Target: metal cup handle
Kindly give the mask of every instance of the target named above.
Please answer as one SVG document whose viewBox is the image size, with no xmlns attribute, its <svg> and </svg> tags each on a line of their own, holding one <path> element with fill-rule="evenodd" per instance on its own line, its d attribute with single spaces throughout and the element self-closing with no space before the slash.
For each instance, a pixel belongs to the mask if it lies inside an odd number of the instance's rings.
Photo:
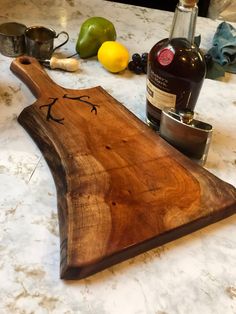
<svg viewBox="0 0 236 314">
<path fill-rule="evenodd" d="M 55 38 L 57 38 L 62 34 L 66 35 L 66 40 L 62 43 L 58 45 L 58 46 L 53 49 L 53 52 L 57 49 L 64 45 L 68 42 L 69 38 L 69 34 L 67 32 L 63 31 L 62 31 L 56 35 Z"/>
</svg>

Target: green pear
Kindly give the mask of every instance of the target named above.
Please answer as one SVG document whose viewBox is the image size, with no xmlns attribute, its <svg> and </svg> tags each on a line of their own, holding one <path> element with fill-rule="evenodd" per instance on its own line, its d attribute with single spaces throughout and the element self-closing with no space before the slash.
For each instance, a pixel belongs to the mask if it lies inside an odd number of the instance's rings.
<svg viewBox="0 0 236 314">
<path fill-rule="evenodd" d="M 113 23 L 106 19 L 102 17 L 93 17 L 88 19 L 82 24 L 76 45 L 76 50 L 81 58 L 88 58 L 94 56 L 96 56 L 99 49 L 103 42 L 108 41 L 116 41 L 116 31 Z"/>
</svg>

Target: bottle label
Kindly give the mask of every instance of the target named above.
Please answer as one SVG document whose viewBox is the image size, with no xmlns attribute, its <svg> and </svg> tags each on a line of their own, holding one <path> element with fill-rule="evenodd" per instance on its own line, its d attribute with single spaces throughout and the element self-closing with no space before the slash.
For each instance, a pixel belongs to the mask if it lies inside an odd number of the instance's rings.
<svg viewBox="0 0 236 314">
<path fill-rule="evenodd" d="M 169 65 L 172 61 L 174 57 L 174 53 L 173 49 L 169 48 L 165 48 L 161 50 L 160 50 L 157 56 L 157 59 L 159 63 L 163 66 L 165 66 Z"/>
<path fill-rule="evenodd" d="M 176 95 L 164 91 L 158 88 L 151 83 L 150 80 L 147 79 L 147 98 L 150 103 L 155 107 L 161 110 L 165 107 L 175 107 L 176 101 Z"/>
</svg>

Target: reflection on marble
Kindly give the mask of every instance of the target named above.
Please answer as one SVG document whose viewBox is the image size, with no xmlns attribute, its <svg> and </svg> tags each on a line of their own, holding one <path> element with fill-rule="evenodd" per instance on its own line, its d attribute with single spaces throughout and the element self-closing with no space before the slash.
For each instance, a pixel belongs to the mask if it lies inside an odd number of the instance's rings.
<svg viewBox="0 0 236 314">
<path fill-rule="evenodd" d="M 77 313 L 86 314 L 121 314 L 226 313 L 236 313 L 236 272 L 235 268 L 236 252 L 236 217 L 234 216 L 195 233 L 129 260 L 81 281 L 66 282 L 59 279 L 59 244 L 56 193 L 52 177 L 43 157 L 33 141 L 17 122 L 16 118 L 25 106 L 32 104 L 35 99 L 27 87 L 14 76 L 9 69 L 12 59 L 0 55 L 0 178 L 1 182 L 0 187 L 0 314 L 47 314 Z M 42 25 L 53 27 L 56 31 L 67 30 L 70 35 L 70 42 L 59 52 L 67 57 L 75 52 L 75 45 L 80 26 L 83 20 L 91 16 L 104 16 L 113 21 L 118 32 L 118 40 L 126 44 L 131 53 L 148 51 L 153 44 L 160 39 L 167 36 L 171 25 L 172 13 L 95 0 L 88 1 L 82 0 L 28 0 L 1 0 L 0 22 L 17 21 L 28 25 Z M 203 88 L 196 108 L 196 116 L 212 124 L 215 129 L 206 168 L 219 177 L 236 186 L 236 111 L 235 76 L 227 75 L 224 79 L 216 81 L 205 80 Z M 69 73 L 47 70 L 52 79 L 59 84 L 69 88 L 83 88 L 100 85 L 141 119 L 145 121 L 145 75 L 135 76 L 127 71 L 116 75 L 106 72 L 98 63 L 95 57 L 89 60 L 82 60 L 80 70 L 76 73 Z M 219 22 L 208 19 L 198 18 L 197 33 L 202 33 L 202 48 L 206 50 L 211 46 L 211 40 Z"/>
</svg>

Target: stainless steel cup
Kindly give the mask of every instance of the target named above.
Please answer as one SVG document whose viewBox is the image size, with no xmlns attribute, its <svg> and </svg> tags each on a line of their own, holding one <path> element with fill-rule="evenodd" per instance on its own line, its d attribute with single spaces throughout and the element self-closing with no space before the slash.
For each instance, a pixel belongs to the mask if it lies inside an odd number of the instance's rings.
<svg viewBox="0 0 236 314">
<path fill-rule="evenodd" d="M 26 29 L 26 26 L 22 24 L 14 22 L 9 22 L 0 25 L 0 51 L 3 55 L 11 57 L 16 57 L 21 55 L 24 54 L 25 50 L 25 42 L 24 33 Z"/>
<path fill-rule="evenodd" d="M 33 27 L 28 27 L 25 31 L 26 54 L 34 57 L 41 60 L 50 59 L 54 51 L 68 42 L 69 38 L 69 36 L 67 32 L 63 31 L 57 34 L 56 33 L 53 29 L 44 27 L 42 26 L 31 26 Z M 54 39 L 57 38 L 63 34 L 67 37 L 66 38 L 61 44 L 54 48 Z"/>
<path fill-rule="evenodd" d="M 212 127 L 210 124 L 197 120 L 193 119 L 193 115 L 188 113 L 185 114 L 177 112 L 174 108 L 165 108 L 162 110 L 160 128 L 160 136 L 164 138 L 168 142 L 184 154 L 201 165 L 204 165 L 206 161 L 210 144 L 212 133 Z"/>
</svg>

